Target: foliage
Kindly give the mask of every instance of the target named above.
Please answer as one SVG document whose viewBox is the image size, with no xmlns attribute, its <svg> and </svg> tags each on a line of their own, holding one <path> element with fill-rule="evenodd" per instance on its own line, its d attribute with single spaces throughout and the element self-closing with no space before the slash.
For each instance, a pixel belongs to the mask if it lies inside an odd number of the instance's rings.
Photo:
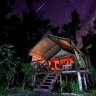
<svg viewBox="0 0 96 96">
<path fill-rule="evenodd" d="M 20 63 L 19 60 L 19 58 L 15 58 L 14 56 L 15 52 L 14 47 L 11 45 L 3 44 L 5 45 L 1 45 L 0 48 L 0 84 L 3 85 L 8 86 L 8 87 L 13 84 L 14 79 L 14 75 L 16 72 L 17 65 Z"/>
<path fill-rule="evenodd" d="M 69 38 L 71 38 L 76 44 L 76 33 L 80 28 L 80 24 L 79 26 L 80 22 L 79 15 L 76 9 L 75 8 L 71 14 L 72 21 L 70 23 L 66 24 L 63 25 L 63 32 L 62 33 L 64 37 Z"/>
<path fill-rule="evenodd" d="M 27 7 L 29 11 L 32 11 L 32 5 L 40 0 L 25 0 Z"/>
<path fill-rule="evenodd" d="M 77 81 L 73 80 L 70 82 L 70 85 L 72 93 L 80 93 L 80 91 Z"/>
<path fill-rule="evenodd" d="M 9 87 L 0 87 L 0 96 L 8 96 L 8 95 L 10 92 L 11 91 Z"/>
<path fill-rule="evenodd" d="M 92 66 L 94 66 L 96 69 L 96 63 L 95 65 L 96 60 L 95 56 L 96 58 L 96 33 L 95 35 L 96 27 L 96 19 L 92 22 L 91 27 L 90 25 L 87 33 L 85 36 L 82 36 L 82 41 L 83 45 L 82 49 L 86 52 L 87 51 L 88 55 L 89 54 Z M 87 49 L 87 50 L 86 50 L 86 49 Z"/>
<path fill-rule="evenodd" d="M 60 82 L 60 93 L 63 93 L 65 88 L 66 88 L 68 84 L 63 80 Z"/>
<path fill-rule="evenodd" d="M 3 18 L 5 18 L 6 14 L 10 12 L 11 10 L 12 12 L 12 5 L 16 4 L 15 3 L 15 0 L 2 0 L 4 1 L 0 1 L 0 20 Z M 0 24 L 2 22 L 1 20 Z"/>
<path fill-rule="evenodd" d="M 24 73 L 24 78 L 22 84 L 22 89 L 23 89 L 28 86 L 29 86 L 32 81 L 32 70 L 33 72 L 32 67 L 30 64 L 26 63 L 22 63 L 22 64 L 21 68 L 23 73 Z"/>
<path fill-rule="evenodd" d="M 54 88 L 53 92 L 60 93 L 65 93 L 63 92 L 67 93 L 65 92 L 69 93 L 67 92 L 76 93 L 80 93 L 80 88 L 79 90 L 78 82 L 76 80 L 72 80 L 66 83 L 63 79 L 60 85 L 60 82 L 58 82 L 56 88 Z"/>
<path fill-rule="evenodd" d="M 56 36 L 60 36 L 59 29 L 59 27 L 52 27 L 50 31 L 51 31 L 52 34 Z"/>
<path fill-rule="evenodd" d="M 96 89 L 92 90 L 88 90 L 88 93 L 95 95 L 96 95 Z"/>
<path fill-rule="evenodd" d="M 24 12 L 22 19 L 22 21 L 18 16 L 14 15 L 12 16 L 7 20 L 7 24 L 4 30 L 3 29 L 3 33 L 5 29 L 6 30 L 6 34 L 4 35 L 4 39 L 6 36 L 7 41 L 4 41 L 2 37 L 1 43 L 2 42 L 5 42 L 10 43 L 15 46 L 16 51 L 18 56 L 20 56 L 23 60 L 27 62 L 29 60 L 28 55 L 28 53 L 31 47 L 33 47 L 41 38 L 49 28 L 49 20 L 44 20 L 40 18 L 42 17 L 40 17 L 33 11 L 29 12 Z M 17 38 L 18 36 L 18 40 Z"/>
<path fill-rule="evenodd" d="M 90 96 L 96 96 L 96 89 L 89 89 L 89 90 L 85 90 L 85 93 L 87 93 L 90 94 Z M 91 95 L 92 94 L 92 95 Z"/>
<path fill-rule="evenodd" d="M 94 81 L 96 81 L 96 68 L 93 67 L 92 69 L 91 67 L 90 74 Z"/>
<path fill-rule="evenodd" d="M 22 19 L 18 16 L 17 15 L 13 15 L 9 16 L 9 12 L 11 12 L 14 7 L 15 1 L 17 0 L 2 0 L 4 1 L 0 1 L 0 43 L 2 44 L 7 43 L 5 44 L 10 44 L 14 45 L 14 46 L 16 50 L 17 56 L 21 57 L 25 62 L 26 60 L 26 62 L 30 60 L 29 56 L 28 58 L 28 53 L 31 47 L 33 47 L 41 38 L 49 28 L 49 20 L 46 20 L 39 16 L 39 14 L 37 14 L 33 8 L 32 4 L 38 1 L 39 0 L 25 0 L 25 2 L 27 6 L 28 8 L 29 6 L 29 10 L 27 10 L 27 13 L 24 9 L 24 13 L 22 15 Z M 5 38 L 7 39 L 4 39 Z"/>
<path fill-rule="evenodd" d="M 68 93 L 70 91 L 70 87 L 68 82 L 67 84 L 63 79 L 60 83 L 60 81 L 57 82 L 57 86 L 54 88 L 53 92 L 59 93 L 63 93 L 67 91 Z"/>
<path fill-rule="evenodd" d="M 27 88 L 24 90 L 20 89 L 22 88 L 17 87 L 13 88 L 5 87 L 0 87 L 0 96 L 18 96 L 18 95 L 22 96 L 20 95 L 25 96 L 39 96 L 39 94 L 35 95 L 37 94 L 31 91 L 33 90 Z"/>
<path fill-rule="evenodd" d="M 96 68 L 92 67 L 94 68 L 91 68 L 90 73 L 90 75 L 92 79 L 93 83 L 93 87 L 96 88 L 95 84 L 96 86 Z"/>
</svg>

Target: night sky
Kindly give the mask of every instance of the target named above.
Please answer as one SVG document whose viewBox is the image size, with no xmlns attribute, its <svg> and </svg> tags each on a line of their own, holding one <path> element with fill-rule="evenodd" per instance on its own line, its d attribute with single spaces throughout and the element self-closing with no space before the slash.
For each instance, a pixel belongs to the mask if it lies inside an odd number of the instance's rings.
<svg viewBox="0 0 96 96">
<path fill-rule="evenodd" d="M 35 10 L 36 10 L 41 7 L 41 9 L 36 13 L 44 13 L 44 17 L 50 19 L 50 24 L 51 22 L 52 26 L 59 26 L 61 27 L 62 25 L 71 21 L 71 13 L 73 9 L 77 9 L 78 12 L 80 16 L 81 24 L 81 30 L 78 31 L 77 37 L 79 37 L 78 42 L 81 43 L 81 39 L 80 36 L 85 35 L 87 33 L 88 27 L 94 19 L 96 16 L 96 0 L 40 0 L 40 1 L 34 4 L 34 6 Z M 12 13 L 16 14 L 20 16 L 21 16 L 23 11 L 28 10 L 28 9 L 24 0 L 16 0 L 16 3 L 14 7 L 14 11 Z M 41 6 L 44 4 L 44 5 L 42 8 Z"/>
</svg>

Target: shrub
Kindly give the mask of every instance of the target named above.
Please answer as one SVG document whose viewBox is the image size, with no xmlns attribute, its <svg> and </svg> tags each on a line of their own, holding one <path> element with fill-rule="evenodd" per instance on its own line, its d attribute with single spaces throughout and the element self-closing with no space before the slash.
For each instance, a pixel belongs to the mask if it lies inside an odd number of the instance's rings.
<svg viewBox="0 0 96 96">
<path fill-rule="evenodd" d="M 71 92 L 74 93 L 80 93 L 80 91 L 77 81 L 73 80 L 70 82 Z"/>
<path fill-rule="evenodd" d="M 10 88 L 8 87 L 0 87 L 0 96 L 7 96 L 10 92 Z"/>
<path fill-rule="evenodd" d="M 27 88 L 27 84 L 29 86 L 32 80 L 32 70 L 33 72 L 32 67 L 29 63 L 22 63 L 21 66 L 22 71 L 24 74 L 24 78 L 22 84 L 22 88 L 23 90 L 26 86 Z"/>
<path fill-rule="evenodd" d="M 19 58 L 16 58 L 14 57 L 15 53 L 14 46 L 5 44 L 3 45 L 1 45 L 0 48 L 0 84 L 2 84 L 2 86 L 8 86 L 8 87 L 13 84 L 14 79 L 14 75 L 16 72 L 16 68 L 18 64 L 19 62 L 20 64 L 19 60 L 20 62 Z"/>
<path fill-rule="evenodd" d="M 95 84 L 96 86 L 96 70 L 93 66 L 93 68 L 91 68 L 90 73 L 91 79 L 93 82 L 93 88 L 96 88 Z"/>
<path fill-rule="evenodd" d="M 96 95 L 96 89 L 94 90 L 93 90 L 88 91 L 92 94 Z"/>
</svg>

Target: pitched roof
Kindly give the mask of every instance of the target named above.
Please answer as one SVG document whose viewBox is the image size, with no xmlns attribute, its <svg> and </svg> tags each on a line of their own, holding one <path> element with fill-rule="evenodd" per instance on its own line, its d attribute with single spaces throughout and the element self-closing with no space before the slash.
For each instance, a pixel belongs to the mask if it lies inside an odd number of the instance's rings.
<svg viewBox="0 0 96 96">
<path fill-rule="evenodd" d="M 32 60 L 34 61 L 39 60 L 45 60 L 53 57 L 54 56 L 62 49 L 69 52 L 74 53 L 74 49 L 77 50 L 78 53 L 82 55 L 83 55 L 81 51 L 79 49 L 74 43 L 71 39 L 67 38 L 63 38 L 61 37 L 55 36 L 48 34 L 47 34 L 33 47 L 29 53 L 30 56 L 32 56 Z"/>
</svg>

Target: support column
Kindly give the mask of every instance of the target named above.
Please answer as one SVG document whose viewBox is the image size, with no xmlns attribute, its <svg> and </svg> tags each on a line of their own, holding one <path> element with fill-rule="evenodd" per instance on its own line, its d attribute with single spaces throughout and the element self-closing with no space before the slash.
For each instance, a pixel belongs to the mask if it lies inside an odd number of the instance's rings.
<svg viewBox="0 0 96 96">
<path fill-rule="evenodd" d="M 37 74 L 33 75 L 33 86 L 37 85 L 36 84 L 36 75 Z"/>
<path fill-rule="evenodd" d="M 87 84 L 85 74 L 83 74 L 83 77 L 85 89 L 87 89 Z"/>
<path fill-rule="evenodd" d="M 60 84 L 62 84 L 62 75 L 60 73 Z"/>
<path fill-rule="evenodd" d="M 49 58 L 47 62 L 48 72 L 50 71 L 49 60 Z"/>
<path fill-rule="evenodd" d="M 31 86 L 34 87 L 35 85 L 34 79 L 34 75 L 32 75 L 32 79 Z"/>
<path fill-rule="evenodd" d="M 88 72 L 86 75 L 87 87 L 87 89 L 90 89 L 91 88 L 89 82 L 90 84 Z"/>
<path fill-rule="evenodd" d="M 60 73 L 60 90 L 62 93 L 62 75 Z"/>
<path fill-rule="evenodd" d="M 79 87 L 80 91 L 83 91 L 82 82 L 82 78 L 80 72 L 78 70 L 77 74 Z"/>
</svg>

